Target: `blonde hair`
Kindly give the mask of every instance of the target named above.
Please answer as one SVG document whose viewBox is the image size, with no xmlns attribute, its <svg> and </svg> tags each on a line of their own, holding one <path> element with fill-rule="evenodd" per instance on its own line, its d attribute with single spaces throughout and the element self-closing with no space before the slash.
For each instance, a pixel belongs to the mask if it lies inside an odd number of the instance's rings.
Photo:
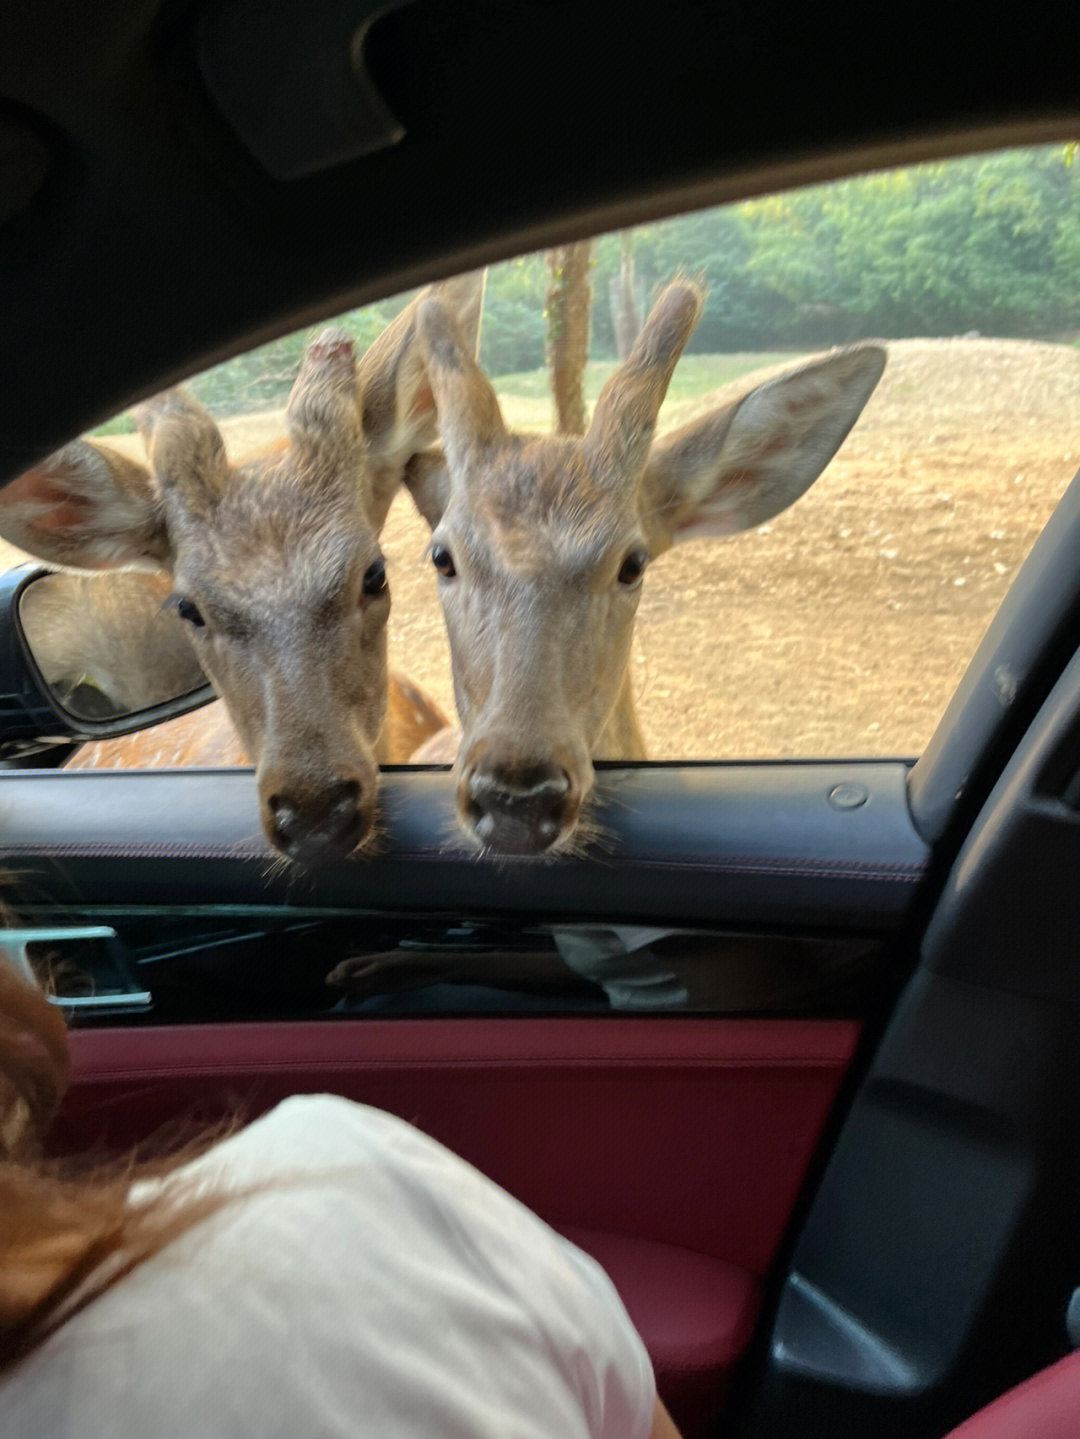
<svg viewBox="0 0 1080 1439">
<path fill-rule="evenodd" d="M 60 1323 L 199 1220 L 220 1208 L 228 1196 L 193 1192 L 179 1178 L 169 1183 L 168 1176 L 222 1136 L 219 1129 L 145 1160 L 135 1152 L 118 1161 L 81 1163 L 42 1157 L 44 1135 L 66 1091 L 71 1071 L 66 1026 L 58 1009 L 0 956 L 0 1373 L 38 1346 Z M 131 1203 L 131 1185 L 147 1177 L 164 1180 L 151 1200 Z"/>
</svg>

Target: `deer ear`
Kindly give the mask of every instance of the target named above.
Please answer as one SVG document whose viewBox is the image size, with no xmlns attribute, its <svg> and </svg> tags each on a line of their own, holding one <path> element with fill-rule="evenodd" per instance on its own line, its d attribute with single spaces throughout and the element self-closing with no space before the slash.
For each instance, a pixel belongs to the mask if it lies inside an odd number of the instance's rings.
<svg viewBox="0 0 1080 1439">
<path fill-rule="evenodd" d="M 657 417 L 677 362 L 697 322 L 703 301 L 699 287 L 679 280 L 667 287 L 654 305 L 628 358 L 603 386 L 584 444 L 599 474 L 615 484 L 629 482 L 640 476 L 651 446 Z"/>
<path fill-rule="evenodd" d="M 464 346 L 475 360 L 479 356 L 481 321 L 486 282 L 486 269 L 458 276 L 430 287 L 426 293 L 440 300 L 454 317 Z"/>
<path fill-rule="evenodd" d="M 845 350 L 763 384 L 738 401 L 707 414 L 653 445 L 642 482 L 643 514 L 654 553 L 696 536 L 733 534 L 769 520 L 799 498 L 822 473 L 861 413 L 884 369 L 887 352 L 871 344 Z"/>
<path fill-rule="evenodd" d="M 223 438 L 208 410 L 182 389 L 172 389 L 154 396 L 136 407 L 132 412 L 146 447 L 155 481 L 162 491 L 175 490 L 183 496 L 186 505 L 193 508 L 211 503 L 220 495 L 227 473 L 227 463 Z"/>
<path fill-rule="evenodd" d="M 0 493 L 0 534 L 13 545 L 59 568 L 94 572 L 114 568 L 166 570 L 170 556 L 162 503 L 146 469 L 116 452 L 79 439 L 11 482 Z"/>
<path fill-rule="evenodd" d="M 373 454 L 385 463 L 404 464 L 412 454 L 435 443 L 438 435 L 436 403 L 417 330 L 417 314 L 424 301 L 433 297 L 443 304 L 458 324 L 465 349 L 475 359 L 478 349 L 486 272 L 481 269 L 427 288 L 400 314 L 367 351 L 359 364 L 357 380 L 365 436 Z"/>
<path fill-rule="evenodd" d="M 464 466 L 470 453 L 499 447 L 509 440 L 494 389 L 474 358 L 452 314 L 439 298 L 432 296 L 422 300 L 417 312 L 417 329 L 424 363 L 438 411 L 438 426 L 451 470 L 456 471 Z"/>
<path fill-rule="evenodd" d="M 410 494 L 419 513 L 433 531 L 439 523 L 450 498 L 451 479 L 444 455 L 438 450 L 423 451 L 411 459 L 404 472 L 404 483 Z"/>
</svg>

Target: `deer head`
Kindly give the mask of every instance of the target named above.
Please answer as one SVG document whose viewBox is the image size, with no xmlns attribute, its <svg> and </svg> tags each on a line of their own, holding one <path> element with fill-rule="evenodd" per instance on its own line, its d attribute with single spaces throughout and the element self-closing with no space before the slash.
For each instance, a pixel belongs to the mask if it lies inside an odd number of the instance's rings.
<svg viewBox="0 0 1080 1439">
<path fill-rule="evenodd" d="M 678 281 L 662 292 L 628 359 L 604 386 L 585 437 L 528 437 L 507 432 L 496 397 L 445 306 L 433 297 L 419 307 L 418 331 L 439 413 L 444 455 L 426 454 L 411 463 L 405 481 L 433 531 L 431 548 L 450 644 L 456 700 L 463 731 L 456 765 L 458 818 L 466 834 L 479 846 L 505 852 L 536 853 L 567 848 L 594 779 L 592 760 L 643 757 L 644 749 L 633 711 L 628 668 L 634 619 L 648 562 L 673 544 L 697 535 L 728 535 L 761 523 L 793 503 L 822 471 L 854 423 L 882 373 L 886 354 L 872 345 L 842 351 L 775 379 L 654 443 L 655 425 L 672 373 L 700 313 L 701 294 L 693 284 Z"/>
<path fill-rule="evenodd" d="M 436 438 L 434 403 L 416 344 L 416 300 L 386 330 L 357 365 L 348 335 L 330 329 L 310 346 L 286 407 L 288 439 L 239 463 L 229 463 L 220 432 L 206 409 L 180 389 L 157 396 L 135 411 L 149 461 L 145 466 L 88 441 L 76 441 L 0 491 L 0 535 L 58 567 L 92 572 L 112 568 L 164 571 L 172 577 L 171 608 L 226 706 L 244 748 L 255 762 L 263 828 L 270 841 L 287 855 L 305 862 L 346 855 L 364 844 L 373 830 L 380 737 L 386 712 L 389 591 L 378 536 L 407 461 Z M 436 292 L 477 343 L 484 277 L 478 273 L 445 283 Z"/>
</svg>

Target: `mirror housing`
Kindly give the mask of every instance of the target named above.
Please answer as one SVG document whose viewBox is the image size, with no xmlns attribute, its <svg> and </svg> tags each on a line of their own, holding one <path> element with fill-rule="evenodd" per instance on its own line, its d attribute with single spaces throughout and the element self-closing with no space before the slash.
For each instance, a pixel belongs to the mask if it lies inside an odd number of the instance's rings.
<svg viewBox="0 0 1080 1439">
<path fill-rule="evenodd" d="M 202 707 L 217 698 L 206 678 L 178 694 L 165 694 L 161 700 L 135 709 L 103 697 L 103 703 L 79 703 L 70 708 L 74 695 L 102 692 L 79 684 L 50 682 L 45 673 L 49 663 L 27 632 L 24 615 L 31 613 L 25 598 L 30 587 L 51 577 L 69 582 L 74 590 L 82 576 L 63 575 L 31 562 L 0 574 L 0 759 L 11 759 L 58 745 L 70 746 L 81 741 L 117 736 L 143 729 Z M 114 628 L 107 641 L 117 647 L 117 657 L 143 663 L 146 657 L 146 633 L 128 636 Z M 203 674 L 193 657 L 183 681 L 196 680 Z M 128 651 L 118 648 L 127 640 L 131 644 Z M 77 617 L 85 623 L 87 616 L 84 609 Z"/>
</svg>

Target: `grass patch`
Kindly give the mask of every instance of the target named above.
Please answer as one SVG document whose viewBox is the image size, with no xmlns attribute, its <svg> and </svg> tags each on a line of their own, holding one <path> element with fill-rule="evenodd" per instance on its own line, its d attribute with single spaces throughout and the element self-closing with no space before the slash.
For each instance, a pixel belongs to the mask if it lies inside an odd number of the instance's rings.
<svg viewBox="0 0 1080 1439">
<path fill-rule="evenodd" d="M 733 353 L 683 355 L 672 378 L 661 419 L 661 428 L 670 428 L 703 397 L 738 377 L 787 361 L 796 362 L 802 357 L 796 352 Z M 544 367 L 494 378 L 505 421 L 511 429 L 542 432 L 550 430 L 553 418 L 548 369 Z M 604 383 L 619 365 L 614 359 L 588 362 L 585 377 L 586 401 L 590 412 Z M 97 427 L 91 433 L 95 438 L 134 434 L 137 426 L 126 411 Z M 238 386 L 231 404 L 227 396 L 215 402 L 215 412 L 221 417 L 246 413 L 252 407 L 246 391 Z"/>
<path fill-rule="evenodd" d="M 796 363 L 803 357 L 801 352 L 745 352 L 729 354 L 689 354 L 680 359 L 669 387 L 661 422 L 665 428 L 678 421 L 682 411 L 690 409 L 704 396 L 744 375 L 784 363 Z M 546 431 L 553 423 L 549 376 L 546 367 L 530 371 L 507 374 L 493 379 L 505 420 L 511 429 Z M 586 404 L 591 410 L 604 383 L 619 365 L 615 360 L 589 361 L 585 375 Z"/>
<path fill-rule="evenodd" d="M 134 434 L 136 430 L 135 422 L 127 412 L 123 412 L 95 428 L 90 434 L 94 437 L 106 437 L 116 435 L 123 435 Z"/>
</svg>

